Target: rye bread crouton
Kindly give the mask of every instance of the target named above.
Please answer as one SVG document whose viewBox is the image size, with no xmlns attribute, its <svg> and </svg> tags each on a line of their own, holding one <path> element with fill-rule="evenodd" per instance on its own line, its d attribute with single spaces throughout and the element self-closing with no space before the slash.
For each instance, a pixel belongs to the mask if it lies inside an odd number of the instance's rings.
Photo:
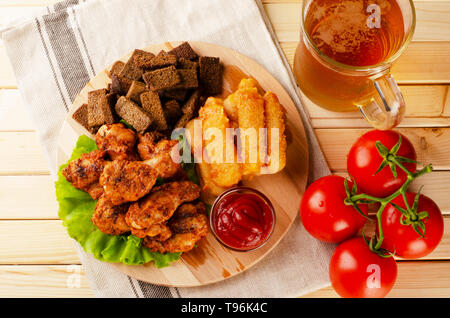
<svg viewBox="0 0 450 318">
<path fill-rule="evenodd" d="M 110 102 L 111 94 L 109 97 L 106 89 L 101 89 L 88 92 L 88 123 L 89 127 L 93 127 L 100 126 L 104 124 L 110 124 L 114 123 L 114 116 L 111 107 Z"/>
<path fill-rule="evenodd" d="M 155 130 L 159 131 L 163 131 L 168 129 L 168 125 L 165 116 L 163 108 L 161 102 L 157 93 L 153 91 L 149 91 L 141 94 L 141 101 L 143 109 L 148 113 L 152 120 L 152 126 Z"/>
<path fill-rule="evenodd" d="M 118 95 L 116 93 L 110 92 L 106 95 L 108 103 L 108 104 L 114 119 L 116 119 L 114 108 L 115 105 L 117 101 L 118 97 Z"/>
<path fill-rule="evenodd" d="M 150 69 L 156 69 L 166 67 L 171 65 L 176 66 L 177 64 L 177 57 L 169 54 L 164 51 L 160 51 L 157 56 L 155 56 L 152 58 L 145 61 L 143 61 L 139 64 L 141 68 Z"/>
<path fill-rule="evenodd" d="M 183 114 L 181 118 L 178 121 L 175 126 L 175 128 L 181 128 L 185 127 L 188 122 L 194 117 L 196 116 L 199 108 L 200 103 L 200 90 L 195 90 L 190 97 L 186 103 L 185 103 L 181 109 L 181 111 Z"/>
<path fill-rule="evenodd" d="M 122 95 L 122 85 L 117 75 L 116 74 L 112 74 L 111 76 L 111 80 L 112 80 L 108 87 L 108 89 L 110 92 Z"/>
<path fill-rule="evenodd" d="M 141 94 L 149 90 L 147 89 L 146 85 L 142 82 L 136 81 L 133 81 L 126 95 L 127 98 L 133 101 L 138 104 L 141 104 L 141 97 L 140 99 Z"/>
<path fill-rule="evenodd" d="M 218 57 L 209 57 L 203 56 L 199 58 L 199 82 L 203 89 L 203 93 L 209 96 L 219 94 L 222 92 L 223 77 L 222 75 L 223 71 L 222 66 Z"/>
<path fill-rule="evenodd" d="M 183 102 L 186 98 L 187 94 L 187 90 L 183 89 L 170 89 L 172 90 L 168 90 L 162 91 L 162 96 L 163 96 L 170 99 L 175 99 L 175 100 Z"/>
<path fill-rule="evenodd" d="M 188 42 L 183 42 L 182 44 L 176 47 L 167 53 L 175 55 L 178 59 L 182 58 L 190 60 L 194 60 L 198 58 L 197 54 L 192 48 Z"/>
<path fill-rule="evenodd" d="M 89 127 L 88 122 L 88 104 L 84 104 L 81 106 L 73 113 L 72 118 L 85 128 L 87 130 L 91 133 L 94 134 L 96 133 L 99 127 Z"/>
<path fill-rule="evenodd" d="M 155 56 L 153 53 L 141 50 L 137 50 L 139 51 L 134 55 L 134 65 L 140 68 L 146 68 L 146 66 Z"/>
<path fill-rule="evenodd" d="M 181 110 L 183 113 L 184 114 L 189 114 L 192 116 L 196 115 L 197 112 L 199 108 L 199 102 L 200 94 L 199 90 L 197 90 L 193 92 L 187 102 L 185 103 L 181 109 Z"/>
<path fill-rule="evenodd" d="M 175 123 L 179 119 L 182 114 L 181 107 L 180 109 L 180 104 L 175 100 L 168 100 L 164 105 L 164 110 L 167 121 L 171 124 Z"/>
<path fill-rule="evenodd" d="M 192 69 L 197 70 L 198 68 L 198 64 L 197 62 L 182 58 L 181 57 L 178 61 L 178 65 L 179 69 Z"/>
<path fill-rule="evenodd" d="M 115 107 L 116 113 L 123 119 L 132 126 L 138 133 L 142 133 L 149 128 L 150 124 L 152 123 L 151 119 L 147 113 L 139 106 L 135 103 L 124 96 L 121 96 L 118 100 Z"/>
<path fill-rule="evenodd" d="M 169 89 L 173 88 L 178 84 L 179 84 L 181 80 L 177 70 L 173 65 L 168 67 L 147 72 L 143 74 L 143 78 L 149 89 L 154 91 L 164 89 Z"/>
<path fill-rule="evenodd" d="M 162 104 L 158 93 L 154 91 L 148 91 L 141 94 L 140 99 L 141 104 L 143 109 L 148 112 L 151 112 L 151 109 L 154 107 L 158 108 L 162 108 Z"/>
<path fill-rule="evenodd" d="M 197 75 L 197 71 L 194 69 L 178 69 L 178 74 L 180 78 L 180 83 L 175 86 L 175 89 L 193 89 L 198 88 L 199 85 Z"/>
<path fill-rule="evenodd" d="M 112 81 L 111 83 L 110 92 L 113 93 L 120 95 L 126 95 L 132 84 L 133 80 L 130 79 L 126 77 L 119 75 L 114 75 L 114 73 L 111 77 Z"/>
<path fill-rule="evenodd" d="M 192 116 L 189 114 L 183 114 L 183 116 L 179 119 L 174 128 L 184 128 L 188 122 L 192 119 Z"/>
<path fill-rule="evenodd" d="M 119 75 L 128 78 L 132 80 L 138 80 L 142 77 L 143 71 L 142 69 L 137 66 L 136 65 L 134 61 L 136 56 L 142 55 L 144 53 L 149 53 L 144 51 L 136 49 L 137 50 L 134 50 L 131 56 L 124 66 Z"/>
<path fill-rule="evenodd" d="M 109 76 L 116 75 L 120 74 L 120 73 L 123 69 L 125 65 L 125 63 L 121 61 L 116 61 L 112 66 L 109 72 Z"/>
</svg>

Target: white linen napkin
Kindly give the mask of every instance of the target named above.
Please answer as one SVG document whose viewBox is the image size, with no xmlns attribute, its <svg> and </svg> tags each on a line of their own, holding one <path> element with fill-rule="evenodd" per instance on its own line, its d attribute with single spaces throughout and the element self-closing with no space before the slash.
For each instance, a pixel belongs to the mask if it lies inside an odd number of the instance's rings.
<svg viewBox="0 0 450 318">
<path fill-rule="evenodd" d="M 305 110 L 300 100 L 298 88 L 260 1 L 253 0 L 68 0 L 49 7 L 35 17 L 13 22 L 0 32 L 13 67 L 24 103 L 30 111 L 54 177 L 57 170 L 56 153 L 59 130 L 75 96 L 95 74 L 132 50 L 167 41 L 201 41 L 214 43 L 234 49 L 258 62 L 277 78 L 290 94 L 302 117 L 309 141 L 310 159 L 310 181 L 330 173 Z M 171 288 L 152 285 L 124 275 L 109 264 L 100 262 L 79 249 L 80 258 L 92 289 L 97 297 L 296 297 L 329 285 L 328 264 L 334 246 L 317 241 L 305 232 L 298 217 L 288 234 L 272 252 L 255 266 L 236 276 L 219 283 L 193 288 Z"/>
</svg>

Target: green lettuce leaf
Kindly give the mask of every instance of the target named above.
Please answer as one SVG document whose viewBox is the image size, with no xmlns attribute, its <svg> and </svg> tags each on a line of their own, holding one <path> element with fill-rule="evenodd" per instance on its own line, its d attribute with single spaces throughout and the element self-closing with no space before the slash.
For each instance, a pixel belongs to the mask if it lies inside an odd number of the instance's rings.
<svg viewBox="0 0 450 318">
<path fill-rule="evenodd" d="M 152 252 L 148 248 L 141 246 L 142 239 L 136 237 L 132 235 L 126 235 L 116 236 L 104 234 L 93 225 L 91 218 L 97 202 L 91 198 L 86 192 L 76 189 L 68 182 L 62 174 L 62 170 L 69 164 L 67 163 L 59 167 L 58 178 L 55 184 L 56 195 L 59 206 L 59 210 L 58 215 L 67 229 L 69 236 L 79 242 L 83 249 L 101 261 L 116 263 L 122 263 L 128 265 L 140 265 L 153 261 L 156 267 L 160 268 L 168 266 L 170 263 L 179 259 L 181 253 L 168 253 L 164 254 Z M 78 140 L 75 148 L 68 162 L 78 159 L 84 153 L 88 153 L 97 149 L 95 141 L 82 134 Z"/>
</svg>

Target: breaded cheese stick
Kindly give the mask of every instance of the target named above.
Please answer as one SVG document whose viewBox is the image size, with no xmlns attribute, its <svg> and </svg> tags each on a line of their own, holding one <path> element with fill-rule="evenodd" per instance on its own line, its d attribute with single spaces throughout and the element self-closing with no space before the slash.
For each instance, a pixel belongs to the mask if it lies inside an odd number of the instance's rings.
<svg viewBox="0 0 450 318">
<path fill-rule="evenodd" d="M 285 134 L 285 111 L 283 107 L 280 103 L 277 96 L 272 92 L 267 92 L 263 97 L 264 101 L 265 117 L 265 125 L 267 129 L 267 152 L 269 156 L 269 165 L 262 167 L 261 174 L 272 174 L 282 170 L 286 164 L 286 150 L 287 146 Z"/>
<path fill-rule="evenodd" d="M 243 168 L 243 175 L 249 177 L 259 174 L 263 162 L 259 156 L 259 143 L 260 135 L 260 128 L 265 128 L 264 107 L 264 101 L 256 87 L 252 86 L 250 87 L 241 87 L 236 93 L 238 120 L 239 132 L 238 155 L 242 161 L 244 159 Z"/>
</svg>

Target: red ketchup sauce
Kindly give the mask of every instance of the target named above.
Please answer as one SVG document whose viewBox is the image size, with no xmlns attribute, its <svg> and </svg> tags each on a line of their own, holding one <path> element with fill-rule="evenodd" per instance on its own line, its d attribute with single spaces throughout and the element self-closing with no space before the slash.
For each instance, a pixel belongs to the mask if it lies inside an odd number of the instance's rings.
<svg viewBox="0 0 450 318">
<path fill-rule="evenodd" d="M 215 213 L 212 224 L 217 237 L 226 245 L 232 248 L 242 250 L 248 250 L 256 248 L 263 244 L 268 238 L 273 230 L 274 220 L 274 216 L 272 208 L 262 197 L 255 193 L 232 193 L 222 196 L 217 203 L 213 213 Z"/>
</svg>

